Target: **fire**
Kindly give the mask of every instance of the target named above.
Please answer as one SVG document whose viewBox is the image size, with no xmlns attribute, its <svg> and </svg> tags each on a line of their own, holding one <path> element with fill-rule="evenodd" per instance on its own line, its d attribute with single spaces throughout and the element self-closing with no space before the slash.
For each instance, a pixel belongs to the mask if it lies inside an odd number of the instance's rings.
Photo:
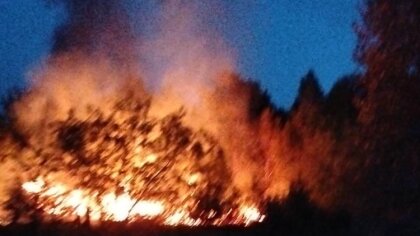
<svg viewBox="0 0 420 236">
<path fill-rule="evenodd" d="M 26 191 L 30 193 L 39 193 L 42 189 L 45 183 L 42 179 L 38 178 L 37 180 L 31 182 L 27 182 L 22 185 L 22 188 Z"/>
<path fill-rule="evenodd" d="M 233 184 L 232 174 L 227 166 L 224 151 L 220 144 L 204 131 L 197 131 L 183 124 L 182 114 L 174 113 L 162 118 L 148 116 L 149 102 L 128 97 L 116 104 L 113 112 L 107 115 L 97 111 L 83 119 L 71 116 L 66 120 L 51 125 L 53 135 L 48 137 L 50 141 L 48 145 L 40 147 L 40 155 L 35 155 L 36 164 L 29 167 L 34 175 L 21 185 L 24 198 L 32 209 L 18 209 L 24 212 L 35 212 L 45 220 L 72 221 L 76 220 L 100 222 L 105 221 L 123 222 L 152 221 L 158 224 L 175 226 L 180 225 L 194 226 L 201 225 L 248 225 L 264 220 L 264 215 L 260 209 L 264 205 L 252 191 L 242 192 Z"/>
<path fill-rule="evenodd" d="M 150 217 L 151 218 L 156 217 L 163 213 L 164 211 L 164 205 L 163 203 L 158 201 L 154 201 L 150 200 L 151 201 L 143 200 L 145 201 L 141 201 L 137 202 L 133 208 L 133 213 L 146 218 Z"/>
<path fill-rule="evenodd" d="M 264 220 L 265 216 L 266 215 L 261 214 L 261 212 L 255 207 L 245 206 L 240 209 L 240 211 L 241 213 L 244 218 L 246 226 L 254 222 L 261 222 Z"/>
<path fill-rule="evenodd" d="M 117 2 L 104 4 L 96 1 L 88 1 L 89 9 L 94 9 L 95 15 L 85 11 L 82 3 L 64 5 L 76 7 L 70 10 L 69 22 L 62 29 L 57 31 L 57 40 L 77 41 L 72 48 L 57 41 L 52 52 L 44 67 L 34 74 L 34 85 L 10 107 L 13 115 L 10 138 L 15 145 L 5 150 L 1 157 L 9 155 L 22 172 L 17 191 L 14 185 L 4 202 L 7 207 L 4 219 L 15 221 L 30 219 L 69 221 L 75 220 L 128 222 L 148 220 L 167 225 L 247 225 L 264 220 L 263 207 L 266 187 L 260 170 L 253 167 L 265 163 L 265 157 L 257 149 L 252 125 L 247 125 L 248 107 L 248 89 L 244 90 L 237 77 L 231 74 L 233 66 L 226 52 L 213 53 L 214 49 L 219 48 L 219 40 L 213 45 L 212 40 L 201 41 L 205 35 L 191 35 L 190 24 L 195 17 L 188 21 L 185 12 L 170 15 L 182 15 L 182 20 L 174 25 L 181 37 L 181 45 L 165 40 L 155 40 L 159 47 L 145 54 L 152 53 L 161 78 L 148 78 L 147 73 L 140 76 L 137 51 L 137 42 L 133 51 L 130 42 L 124 41 L 136 34 L 128 34 L 130 24 L 120 26 L 115 15 L 110 18 L 109 12 L 123 13 L 110 8 L 121 6 Z M 104 28 L 108 29 L 105 35 L 94 35 Z M 157 84 L 150 87 L 146 80 Z M 122 31 L 114 36 L 113 30 Z M 170 40 L 178 38 L 168 34 Z M 82 15 L 88 20 L 78 20 Z"/>
<path fill-rule="evenodd" d="M 114 192 L 105 193 L 102 197 L 95 194 L 88 194 L 88 191 L 81 189 L 76 189 L 72 190 L 64 185 L 59 183 L 47 186 L 43 178 L 38 177 L 36 180 L 23 183 L 22 188 L 27 195 L 35 201 L 44 214 L 64 220 L 73 220 L 76 218 L 88 218 L 94 221 L 113 221 L 117 222 L 143 220 L 154 220 L 163 224 L 173 226 L 182 225 L 195 226 L 204 224 L 204 220 L 199 218 L 193 218 L 188 210 L 175 208 L 163 200 L 144 200 L 135 199 L 128 193 L 117 194 Z M 256 222 L 262 222 L 265 217 L 257 207 L 245 204 L 240 206 L 238 213 L 231 210 L 218 219 L 206 224 L 217 225 L 239 224 L 247 226 Z M 215 216 L 216 212 L 211 211 L 207 217 L 210 219 Z"/>
</svg>

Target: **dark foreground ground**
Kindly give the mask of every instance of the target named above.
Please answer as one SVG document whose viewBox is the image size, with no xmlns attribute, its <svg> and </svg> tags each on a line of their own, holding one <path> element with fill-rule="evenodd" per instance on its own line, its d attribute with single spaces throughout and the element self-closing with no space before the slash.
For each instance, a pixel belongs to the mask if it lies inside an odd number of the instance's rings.
<svg viewBox="0 0 420 236">
<path fill-rule="evenodd" d="M 375 219 L 357 219 L 351 218 L 343 213 L 341 214 L 335 214 L 334 217 L 327 217 L 319 215 L 289 215 L 290 218 L 282 218 L 282 215 L 272 216 L 266 222 L 246 227 L 236 226 L 214 227 L 207 226 L 195 227 L 190 227 L 182 226 L 174 227 L 160 226 L 149 222 L 129 223 L 131 224 L 106 222 L 99 226 L 90 226 L 86 224 L 74 223 L 64 223 L 56 222 L 46 223 L 14 224 L 4 227 L 0 227 L 0 235 L 25 235 L 42 236 L 46 235 L 105 236 L 154 236 L 161 235 L 165 236 L 186 235 L 196 235 L 213 236 L 218 235 L 241 236 L 256 235 L 260 236 L 267 235 L 335 235 L 390 235 L 420 235 L 420 222 L 412 221 L 396 223 L 392 223 Z"/>
<path fill-rule="evenodd" d="M 164 227 L 151 224 L 132 224 L 128 225 L 120 223 L 108 223 L 101 226 L 91 227 L 85 225 L 81 225 L 57 223 L 51 224 L 35 225 L 33 224 L 8 226 L 0 230 L 0 235 L 63 235 L 92 236 L 98 235 L 126 236 L 137 235 L 141 236 L 166 235 L 170 236 L 175 235 L 203 235 L 207 236 L 220 235 L 228 235 L 232 236 L 239 235 L 321 235 L 347 235 L 344 228 L 331 230 L 332 229 L 309 228 L 307 227 L 298 229 L 285 226 L 280 227 L 275 225 L 271 226 L 265 224 L 261 224 L 248 227 L 233 226 L 225 227 Z"/>
<path fill-rule="evenodd" d="M 153 236 L 162 235 L 166 236 L 185 235 L 196 235 L 213 236 L 218 235 L 241 236 L 256 235 L 260 236 L 267 235 L 297 235 L 301 236 L 310 235 L 332 236 L 349 235 L 396 236 L 400 235 L 409 236 L 420 236 L 420 219 L 417 214 L 410 217 L 402 217 L 391 219 L 378 216 L 381 214 L 368 214 L 364 216 L 359 215 L 355 216 L 344 210 L 327 211 L 319 208 L 309 200 L 305 191 L 292 191 L 290 195 L 284 200 L 280 202 L 269 203 L 266 207 L 266 218 L 264 222 L 247 227 L 236 226 L 214 227 L 207 226 L 195 227 L 187 227 L 181 226 L 175 227 L 161 226 L 151 222 L 121 223 L 105 222 L 100 225 L 94 226 L 84 223 L 77 222 L 69 223 L 58 222 L 42 223 L 38 220 L 28 224 L 14 224 L 4 227 L 0 227 L 0 235 L 25 235 L 42 236 L 46 235 L 85 236 Z"/>
<path fill-rule="evenodd" d="M 342 224 L 341 219 L 334 223 L 326 224 L 318 222 L 306 222 L 309 224 L 302 224 L 302 221 L 294 222 L 278 222 L 264 223 L 247 227 L 232 226 L 228 227 L 164 227 L 151 224 L 137 224 L 107 223 L 100 226 L 92 227 L 82 224 L 73 224 L 55 223 L 43 224 L 11 225 L 6 227 L 0 228 L 0 235 L 14 235 L 18 236 L 25 235 L 42 236 L 46 235 L 85 236 L 153 236 L 161 235 L 166 236 L 173 236 L 180 235 L 191 236 L 195 235 L 214 236 L 219 235 L 238 236 L 259 235 L 257 236 L 270 235 L 334 235 L 395 235 L 420 235 L 420 228 L 417 229 L 403 225 L 375 224 L 366 226 L 363 221 L 358 227 Z"/>
</svg>

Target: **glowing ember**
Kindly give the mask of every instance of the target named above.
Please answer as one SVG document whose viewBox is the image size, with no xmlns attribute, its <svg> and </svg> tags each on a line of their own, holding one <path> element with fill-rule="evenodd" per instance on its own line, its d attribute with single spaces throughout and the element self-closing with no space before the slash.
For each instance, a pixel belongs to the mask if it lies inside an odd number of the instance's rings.
<svg viewBox="0 0 420 236">
<path fill-rule="evenodd" d="M 201 221 L 200 219 L 194 219 L 190 218 L 188 213 L 184 211 L 180 210 L 167 217 L 164 223 L 168 225 L 177 226 L 175 225 L 182 225 L 195 226 L 200 225 Z"/>
<path fill-rule="evenodd" d="M 38 178 L 36 181 L 28 182 L 24 183 L 22 186 L 23 189 L 29 193 L 39 193 L 42 189 L 44 185 L 45 184 L 43 180 Z"/>
<path fill-rule="evenodd" d="M 132 213 L 141 216 L 141 217 L 150 218 L 156 217 L 160 215 L 164 212 L 164 206 L 162 202 L 154 201 L 147 201 L 143 200 L 136 203 L 132 210 Z"/>
<path fill-rule="evenodd" d="M 104 196 L 101 202 L 104 210 L 107 215 L 107 219 L 109 219 L 117 221 L 122 221 L 126 220 L 129 216 L 130 212 L 130 210 L 134 204 L 134 200 L 127 194 L 126 193 L 119 196 L 117 196 L 113 193 L 109 193 Z"/>
<path fill-rule="evenodd" d="M 266 215 L 262 215 L 258 208 L 254 207 L 245 206 L 240 209 L 241 214 L 244 218 L 245 224 L 248 225 L 255 222 L 261 222 L 264 220 L 265 216 Z"/>
<path fill-rule="evenodd" d="M 187 181 L 188 185 L 192 185 L 196 183 L 197 183 L 198 179 L 199 181 L 200 175 L 197 173 L 195 173 L 187 177 Z"/>
</svg>

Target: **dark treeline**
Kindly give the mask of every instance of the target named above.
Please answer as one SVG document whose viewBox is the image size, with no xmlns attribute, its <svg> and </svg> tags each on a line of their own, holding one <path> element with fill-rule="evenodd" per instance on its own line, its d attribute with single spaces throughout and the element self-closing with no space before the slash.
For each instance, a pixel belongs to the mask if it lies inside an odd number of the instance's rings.
<svg viewBox="0 0 420 236">
<path fill-rule="evenodd" d="M 289 112 L 278 111 L 270 105 L 265 95 L 254 97 L 259 108 L 253 111 L 259 114 L 260 123 L 269 123 L 279 128 L 262 130 L 261 134 L 277 137 L 276 145 L 282 158 L 287 158 L 289 166 L 297 162 L 299 176 L 315 201 L 329 209 L 345 209 L 355 215 L 369 219 L 372 224 L 390 223 L 406 229 L 405 234 L 414 233 L 413 228 L 419 229 L 420 213 L 420 60 L 420 2 L 415 0 L 394 1 L 390 0 L 366 0 L 361 12 L 361 20 L 354 26 L 359 39 L 354 55 L 362 71 L 339 79 L 328 93 L 324 94 L 319 85 L 315 73 L 311 71 L 302 78 L 297 98 Z M 255 84 L 249 86 L 259 87 Z"/>
</svg>

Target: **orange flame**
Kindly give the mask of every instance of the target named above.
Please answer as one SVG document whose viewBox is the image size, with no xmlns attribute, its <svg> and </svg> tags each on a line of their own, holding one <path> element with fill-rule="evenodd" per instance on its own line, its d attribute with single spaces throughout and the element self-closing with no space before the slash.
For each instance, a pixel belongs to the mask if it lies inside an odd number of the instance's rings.
<svg viewBox="0 0 420 236">
<path fill-rule="evenodd" d="M 205 224 L 204 219 L 193 218 L 188 210 L 171 206 L 169 202 L 162 200 L 143 199 L 141 200 L 132 198 L 129 193 L 116 194 L 115 192 L 109 192 L 101 196 L 97 193 L 89 195 L 87 190 L 79 189 L 72 190 L 63 184 L 57 183 L 48 187 L 43 178 L 39 177 L 36 180 L 23 183 L 22 188 L 28 196 L 33 198 L 44 213 L 51 216 L 55 216 L 63 220 L 71 220 L 80 217 L 88 217 L 92 220 L 97 221 L 105 220 L 118 222 L 125 221 L 134 221 L 144 219 L 155 220 L 163 224 L 174 226 L 180 225 L 195 226 Z M 256 222 L 262 222 L 266 216 L 255 206 L 250 204 L 241 204 L 236 212 L 232 209 L 216 220 L 206 224 L 217 225 L 243 225 L 247 226 Z M 211 211 L 208 216 L 210 220 L 217 212 Z"/>
</svg>

